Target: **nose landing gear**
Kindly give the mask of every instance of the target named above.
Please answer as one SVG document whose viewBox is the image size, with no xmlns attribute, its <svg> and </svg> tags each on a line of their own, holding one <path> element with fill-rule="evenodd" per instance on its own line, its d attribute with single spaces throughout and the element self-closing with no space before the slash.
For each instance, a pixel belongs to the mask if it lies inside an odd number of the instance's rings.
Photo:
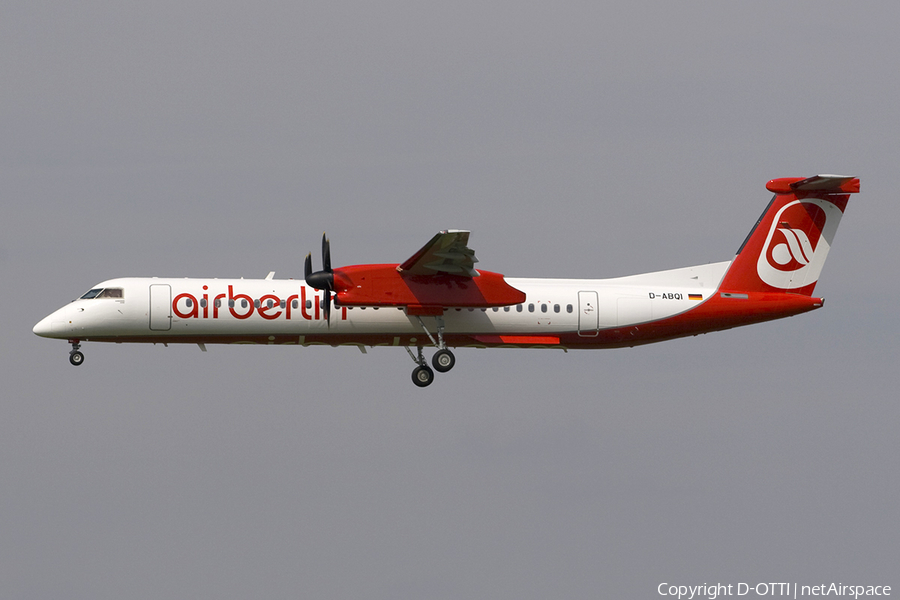
<svg viewBox="0 0 900 600">
<path fill-rule="evenodd" d="M 72 346 L 72 349 L 69 354 L 69 362 L 74 366 L 79 366 L 83 363 L 84 359 L 84 354 L 80 350 L 80 345 L 79 340 L 75 339 L 76 340 L 69 340 Z"/>
</svg>

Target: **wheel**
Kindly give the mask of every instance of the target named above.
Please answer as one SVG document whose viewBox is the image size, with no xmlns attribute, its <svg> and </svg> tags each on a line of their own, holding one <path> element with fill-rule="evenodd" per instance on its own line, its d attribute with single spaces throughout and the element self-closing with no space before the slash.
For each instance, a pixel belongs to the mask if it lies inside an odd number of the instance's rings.
<svg viewBox="0 0 900 600">
<path fill-rule="evenodd" d="M 69 356 L 69 360 L 72 365 L 77 366 L 81 365 L 84 360 L 84 356 L 82 352 L 78 351 L 72 351 Z"/>
<path fill-rule="evenodd" d="M 455 364 L 455 356 L 450 350 L 444 349 L 435 353 L 432 360 L 432 363 L 435 370 L 441 373 L 448 372 Z"/>
<path fill-rule="evenodd" d="M 431 384 L 434 379 L 434 371 L 426 365 L 421 365 L 412 371 L 412 379 L 415 385 L 419 387 L 425 387 Z"/>
</svg>

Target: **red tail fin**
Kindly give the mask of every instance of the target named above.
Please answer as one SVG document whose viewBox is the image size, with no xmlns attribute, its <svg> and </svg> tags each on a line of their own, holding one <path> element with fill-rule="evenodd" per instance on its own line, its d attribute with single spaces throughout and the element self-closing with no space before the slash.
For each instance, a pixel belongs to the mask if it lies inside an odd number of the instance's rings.
<svg viewBox="0 0 900 600">
<path fill-rule="evenodd" d="M 738 251 L 720 286 L 721 291 L 770 292 L 789 292 L 811 296 L 820 274 L 850 194 L 859 192 L 859 178 L 833 175 L 819 175 L 809 178 L 790 178 L 774 179 L 768 182 L 767 188 L 776 194 Z"/>
</svg>

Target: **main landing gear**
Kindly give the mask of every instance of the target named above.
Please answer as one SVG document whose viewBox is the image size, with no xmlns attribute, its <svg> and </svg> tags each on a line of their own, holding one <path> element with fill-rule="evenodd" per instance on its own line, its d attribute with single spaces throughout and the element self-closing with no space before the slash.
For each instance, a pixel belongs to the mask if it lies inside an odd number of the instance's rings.
<svg viewBox="0 0 900 600">
<path fill-rule="evenodd" d="M 434 369 L 428 366 L 427 362 L 423 354 L 423 347 L 417 346 L 417 356 L 413 355 L 412 351 L 408 347 L 406 348 L 412 359 L 418 366 L 412 371 L 412 379 L 414 384 L 419 387 L 425 387 L 431 384 L 434 379 L 434 371 L 444 373 L 450 370 L 455 364 L 455 355 L 448 349 L 444 348 L 435 353 L 432 359 L 432 365 Z"/>
<path fill-rule="evenodd" d="M 418 366 L 412 371 L 412 379 L 414 384 L 419 387 L 426 387 L 434 381 L 434 371 L 441 373 L 448 372 L 455 364 L 455 356 L 447 347 L 443 338 L 444 326 L 443 319 L 439 316 L 435 318 L 438 325 L 438 337 L 436 341 L 418 315 L 416 318 L 431 341 L 439 349 L 432 357 L 433 370 L 428 365 L 423 353 L 423 346 L 417 346 L 417 355 L 413 354 L 409 347 L 405 348 L 413 360 Z"/>
<path fill-rule="evenodd" d="M 79 340 L 70 340 L 71 346 L 72 344 L 72 349 L 69 354 L 69 362 L 74 366 L 79 366 L 83 363 L 84 359 L 84 354 L 80 350 L 80 345 Z"/>
<path fill-rule="evenodd" d="M 435 353 L 432 359 L 432 363 L 435 370 L 441 373 L 448 372 L 455 364 L 455 355 L 449 350 L 445 348 Z"/>
</svg>

